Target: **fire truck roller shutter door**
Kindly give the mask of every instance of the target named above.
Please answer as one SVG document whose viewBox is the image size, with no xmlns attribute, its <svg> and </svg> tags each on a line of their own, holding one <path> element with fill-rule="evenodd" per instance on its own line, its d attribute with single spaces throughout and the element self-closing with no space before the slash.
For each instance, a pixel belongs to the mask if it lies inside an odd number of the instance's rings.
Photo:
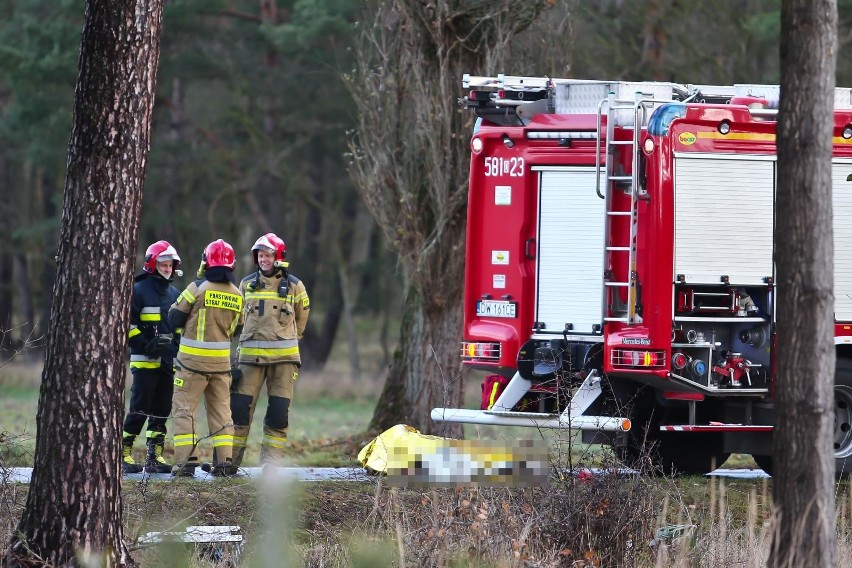
<svg viewBox="0 0 852 568">
<path fill-rule="evenodd" d="M 765 277 L 773 277 L 774 185 L 775 181 L 773 156 L 716 154 L 701 157 L 675 154 L 675 186 L 676 200 L 675 225 L 675 274 L 684 274 L 687 282 L 694 283 L 719 284 L 721 275 L 727 276 L 729 282 L 741 285 L 765 285 Z"/>
<path fill-rule="evenodd" d="M 835 158 L 832 168 L 832 192 L 834 247 L 834 284 L 835 316 L 837 321 L 852 321 L 852 194 L 849 190 L 852 184 L 846 179 L 852 169 L 852 161 L 848 158 Z"/>
<path fill-rule="evenodd" d="M 568 323 L 576 333 L 591 333 L 601 324 L 603 312 L 603 288 L 602 281 L 604 254 L 602 237 L 606 218 L 604 201 L 597 196 L 595 167 L 541 167 L 533 169 L 540 171 L 540 206 L 538 236 L 540 247 L 537 268 L 537 310 L 535 321 L 542 322 L 547 330 L 562 331 Z"/>
</svg>

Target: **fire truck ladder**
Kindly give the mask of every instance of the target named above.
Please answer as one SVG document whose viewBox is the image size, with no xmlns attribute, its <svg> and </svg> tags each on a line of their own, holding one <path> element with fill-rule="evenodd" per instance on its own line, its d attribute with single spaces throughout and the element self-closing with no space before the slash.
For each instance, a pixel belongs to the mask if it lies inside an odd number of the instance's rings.
<svg viewBox="0 0 852 568">
<path fill-rule="evenodd" d="M 604 322 L 620 322 L 632 325 L 640 322 L 636 309 L 637 294 L 636 247 L 638 216 L 638 201 L 645 195 L 639 184 L 639 153 L 641 133 L 646 124 L 648 105 L 655 102 L 639 91 L 633 100 L 615 99 L 615 92 L 610 92 L 607 99 L 603 99 L 598 105 L 597 122 L 596 165 L 596 188 L 598 196 L 605 200 L 606 218 L 604 241 L 604 264 L 603 287 L 604 301 L 602 318 Z M 631 175 L 626 175 L 618 170 L 615 153 L 616 146 L 630 146 L 632 159 Z M 617 217 L 629 217 L 629 235 L 626 243 L 611 241 L 613 220 Z M 633 133 L 631 140 L 615 140 L 616 113 L 623 117 L 629 109 L 632 113 L 632 124 L 621 125 L 626 129 L 632 129 Z M 614 278 L 617 253 L 627 253 L 626 280 L 617 282 Z M 605 189 L 601 192 L 601 138 L 604 106 L 607 114 L 604 149 L 605 155 Z M 614 192 L 620 189 L 630 194 L 629 209 L 615 209 Z M 619 288 L 627 288 L 627 300 L 626 305 L 619 301 Z M 606 314 L 610 309 L 613 316 Z"/>
</svg>

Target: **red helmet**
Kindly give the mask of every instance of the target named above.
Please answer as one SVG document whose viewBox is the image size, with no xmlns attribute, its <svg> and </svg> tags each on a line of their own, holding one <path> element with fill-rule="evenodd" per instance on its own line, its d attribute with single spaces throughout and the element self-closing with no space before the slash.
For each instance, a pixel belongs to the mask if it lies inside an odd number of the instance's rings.
<svg viewBox="0 0 852 568">
<path fill-rule="evenodd" d="M 205 268 L 224 267 L 234 270 L 235 262 L 235 252 L 231 245 L 221 239 L 219 239 L 208 244 L 203 253 L 203 260 Z"/>
<path fill-rule="evenodd" d="M 153 274 L 156 272 L 156 263 L 171 260 L 174 262 L 173 267 L 176 272 L 180 263 L 180 258 L 175 249 L 170 243 L 164 240 L 160 240 L 150 245 L 147 249 L 145 255 L 145 262 L 143 266 L 143 270 L 148 273 Z"/>
<path fill-rule="evenodd" d="M 284 262 L 286 255 L 286 245 L 283 240 L 273 233 L 267 233 L 256 240 L 255 245 L 251 248 L 255 263 L 258 264 L 258 251 L 264 250 L 275 255 L 275 261 Z"/>
</svg>

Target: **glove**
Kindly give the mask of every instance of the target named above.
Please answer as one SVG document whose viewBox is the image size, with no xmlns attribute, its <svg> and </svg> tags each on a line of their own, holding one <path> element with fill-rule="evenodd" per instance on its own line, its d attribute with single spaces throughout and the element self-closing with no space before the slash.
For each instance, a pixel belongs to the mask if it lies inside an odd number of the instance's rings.
<svg viewBox="0 0 852 568">
<path fill-rule="evenodd" d="M 146 357 L 154 359 L 160 357 L 162 352 L 160 343 L 156 337 L 147 342 L 144 349 L 144 353 Z"/>
<path fill-rule="evenodd" d="M 230 388 L 231 392 L 236 392 L 238 386 L 243 376 L 242 371 L 237 367 L 232 367 L 230 371 L 232 380 L 231 386 Z"/>
<path fill-rule="evenodd" d="M 176 358 L 178 351 L 178 346 L 173 343 L 170 343 L 164 346 L 161 346 L 161 353 L 163 357 L 170 358 Z"/>
</svg>

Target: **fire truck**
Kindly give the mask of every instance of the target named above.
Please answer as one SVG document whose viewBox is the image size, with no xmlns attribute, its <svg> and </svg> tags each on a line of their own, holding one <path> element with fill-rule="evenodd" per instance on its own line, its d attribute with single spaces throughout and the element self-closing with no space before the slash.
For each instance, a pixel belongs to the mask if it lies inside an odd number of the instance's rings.
<svg viewBox="0 0 852 568">
<path fill-rule="evenodd" d="M 776 132 L 778 85 L 715 86 L 653 82 L 599 81 L 508 76 L 485 77 L 464 75 L 461 105 L 477 115 L 472 139 L 465 267 L 463 361 L 469 368 L 488 372 L 481 409 L 435 408 L 430 415 L 436 421 L 581 430 L 583 442 L 608 444 L 625 460 L 651 459 L 666 472 L 704 473 L 723 463 L 731 453 L 751 454 L 759 466 L 771 473 L 776 301 L 785 292 L 776 288 L 774 231 L 777 175 Z M 852 181 L 852 89 L 837 88 L 835 94 L 832 174 L 835 248 L 835 459 L 839 477 L 852 471 L 852 395 Z"/>
</svg>

